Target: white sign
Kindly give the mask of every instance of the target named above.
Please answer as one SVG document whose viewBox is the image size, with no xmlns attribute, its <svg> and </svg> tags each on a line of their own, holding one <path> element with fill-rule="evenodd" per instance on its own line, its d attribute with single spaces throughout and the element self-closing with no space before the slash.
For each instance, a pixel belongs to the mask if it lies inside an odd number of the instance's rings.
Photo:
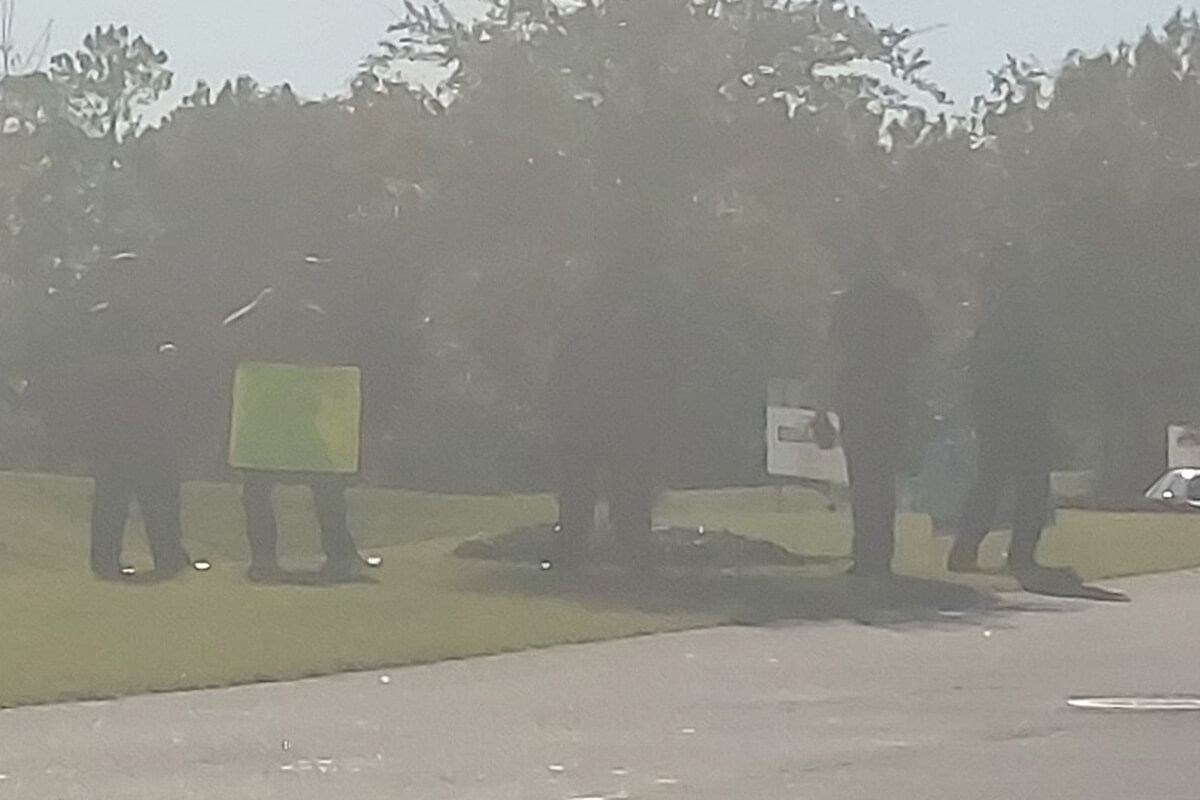
<svg viewBox="0 0 1200 800">
<path fill-rule="evenodd" d="M 1168 439 L 1168 470 L 1191 467 L 1200 467 L 1200 427 L 1191 425 L 1175 424 L 1167 427 Z"/>
<path fill-rule="evenodd" d="M 839 441 L 833 449 L 822 449 L 816 441 L 815 426 L 819 416 L 814 409 L 771 405 L 766 409 L 767 468 L 770 475 L 843 485 L 849 485 L 845 457 Z M 831 420 L 835 428 L 840 428 L 840 421 L 831 413 Z"/>
</svg>

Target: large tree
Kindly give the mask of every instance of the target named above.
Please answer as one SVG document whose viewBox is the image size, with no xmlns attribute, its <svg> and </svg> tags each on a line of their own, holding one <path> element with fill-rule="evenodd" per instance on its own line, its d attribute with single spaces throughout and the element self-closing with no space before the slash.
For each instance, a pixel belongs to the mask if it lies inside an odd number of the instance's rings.
<svg viewBox="0 0 1200 800">
<path fill-rule="evenodd" d="M 905 49 L 906 32 L 878 29 L 861 13 L 841 3 L 643 3 L 613 0 L 565 7 L 540 2 L 498 4 L 487 21 L 473 28 L 414 8 L 383 50 L 398 59 L 436 59 L 452 73 L 442 88 L 424 93 L 425 104 L 440 113 L 451 158 L 434 184 L 432 213 L 461 221 L 445 266 L 464 275 L 459 324 L 483 368 L 502 376 L 500 383 L 516 408 L 538 408 L 549 374 L 575 373 L 571 419 L 620 420 L 672 393 L 679 398 L 666 427 L 686 423 L 685 454 L 657 476 L 685 481 L 757 479 L 761 472 L 759 407 L 767 376 L 811 364 L 830 293 L 839 283 L 829 251 L 844 248 L 861 234 L 862 209 L 893 189 L 915 150 L 945 135 L 945 128 L 916 110 L 910 95 L 933 90 L 919 78 L 924 61 Z M 676 379 L 653 387 L 636 382 L 636 362 L 653 348 L 621 345 L 638 314 L 651 318 L 665 336 Z M 577 368 L 582 352 L 568 343 L 585 339 L 595 367 Z M 374 74 L 393 75 L 386 57 L 371 64 Z"/>
<path fill-rule="evenodd" d="M 93 289 L 115 271 L 107 258 L 144 242 L 149 231 L 145 220 L 128 201 L 139 192 L 139 178 L 125 169 L 128 153 L 135 143 L 142 108 L 158 98 L 171 82 L 165 55 L 139 37 L 131 41 L 128 29 L 111 27 L 89 35 L 79 53 L 54 57 L 50 72 L 6 77 L 2 87 L 5 133 L 2 159 L 20 179 L 8 184 L 0 202 L 6 203 L 6 232 L 0 247 L 0 266 L 9 282 L 5 321 L 20 333 L 5 342 L 5 379 L 29 380 L 33 388 L 26 400 L 35 403 L 49 419 L 59 418 L 72 397 L 67 378 L 85 358 L 85 311 L 97 302 Z"/>
<path fill-rule="evenodd" d="M 1200 189 L 1195 177 L 1200 161 L 1200 37 L 1196 15 L 1175 15 L 1160 33 L 1147 32 L 1136 44 L 1124 44 L 1090 59 L 1074 52 L 1056 77 L 1015 61 L 995 76 L 995 94 L 986 102 L 977 136 L 981 156 L 1003 174 L 998 203 L 1014 234 L 1028 239 L 1036 249 L 1048 298 L 1054 306 L 1054 339 L 1059 345 L 1060 394 L 1068 422 L 1098 450 L 1089 458 L 1100 465 L 1108 494 L 1137 495 L 1163 470 L 1163 427 L 1172 419 L 1194 419 L 1200 412 L 1200 376 L 1187 366 L 1187 354 L 1200 337 L 1200 286 L 1196 281 L 1196 254 L 1200 248 Z"/>
</svg>

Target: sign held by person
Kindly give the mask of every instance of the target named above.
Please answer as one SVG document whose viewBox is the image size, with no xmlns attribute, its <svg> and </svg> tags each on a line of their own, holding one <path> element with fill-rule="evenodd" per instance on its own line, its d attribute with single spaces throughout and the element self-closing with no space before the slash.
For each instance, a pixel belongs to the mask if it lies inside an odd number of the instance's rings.
<svg viewBox="0 0 1200 800">
<path fill-rule="evenodd" d="M 824 414 L 801 404 L 802 391 L 797 381 L 771 381 L 769 387 L 766 414 L 767 468 L 769 475 L 807 481 L 847 486 L 848 480 L 845 457 L 838 432 L 841 426 L 835 414 Z"/>
<path fill-rule="evenodd" d="M 238 469 L 317 473 L 356 474 L 360 467 L 361 386 L 360 369 L 351 366 L 315 367 L 268 363 L 242 363 L 235 374 L 228 463 Z"/>
</svg>

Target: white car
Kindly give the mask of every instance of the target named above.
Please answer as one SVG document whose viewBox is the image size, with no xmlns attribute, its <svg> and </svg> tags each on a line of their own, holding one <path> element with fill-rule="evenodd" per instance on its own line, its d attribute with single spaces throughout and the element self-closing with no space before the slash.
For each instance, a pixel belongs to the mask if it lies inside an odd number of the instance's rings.
<svg viewBox="0 0 1200 800">
<path fill-rule="evenodd" d="M 1200 468 L 1177 468 L 1169 471 L 1157 481 L 1146 491 L 1145 496 L 1152 500 L 1179 508 L 1190 508 L 1200 510 Z"/>
</svg>

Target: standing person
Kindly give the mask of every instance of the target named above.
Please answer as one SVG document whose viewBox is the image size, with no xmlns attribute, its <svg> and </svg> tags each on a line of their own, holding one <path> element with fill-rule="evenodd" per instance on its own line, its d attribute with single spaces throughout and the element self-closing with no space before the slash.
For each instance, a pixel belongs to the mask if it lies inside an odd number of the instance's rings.
<svg viewBox="0 0 1200 800">
<path fill-rule="evenodd" d="M 653 563 L 652 516 L 662 474 L 662 464 L 672 412 L 676 378 L 669 328 L 648 298 L 640 298 L 616 310 L 594 314 L 566 339 L 556 358 L 548 388 L 549 408 L 557 466 L 560 540 L 558 558 L 568 572 L 584 570 L 589 537 L 593 531 L 596 507 L 602 488 L 609 501 L 609 520 L 625 561 L 637 570 L 650 571 Z"/>
<path fill-rule="evenodd" d="M 287 255 L 273 266 L 273 285 L 263 290 L 252 302 L 228 316 L 222 325 L 237 337 L 238 363 L 256 362 L 302 366 L 327 366 L 336 365 L 334 335 L 326 320 L 326 311 L 314 300 L 319 259 Z M 326 560 L 319 576 L 330 581 L 348 581 L 358 577 L 363 560 L 348 528 L 345 493 L 352 476 L 333 472 L 293 471 L 273 469 L 243 469 L 243 501 L 251 558 L 248 576 L 254 582 L 277 582 L 286 577 L 277 562 L 277 525 L 272 502 L 273 489 L 280 484 L 304 484 L 310 488 L 320 528 L 322 546 Z M 293 398 L 279 398 L 281 407 Z"/>
<path fill-rule="evenodd" d="M 131 499 L 139 502 L 154 563 L 153 577 L 168 578 L 190 566 L 190 559 L 182 544 L 180 495 L 188 420 L 183 419 L 189 406 L 181 391 L 183 376 L 177 346 L 157 335 L 150 321 L 150 310 L 128 298 L 116 297 L 92 307 L 91 341 L 92 359 L 86 367 L 81 386 L 83 393 L 80 450 L 91 466 L 95 484 L 91 521 L 91 570 L 102 579 L 117 580 L 126 575 L 121 564 L 122 542 Z"/>
<path fill-rule="evenodd" d="M 566 338 L 556 354 L 547 386 L 547 415 L 551 423 L 552 439 L 551 443 L 558 508 L 556 561 L 567 573 L 580 573 L 585 569 L 590 539 L 595 529 L 596 508 L 600 495 L 598 481 L 602 470 L 605 429 L 599 401 L 605 386 L 596 369 L 600 346 L 595 325 L 583 324 Z"/>
<path fill-rule="evenodd" d="M 603 212 L 597 227 L 596 270 L 575 296 L 566 337 L 554 358 L 545 396 L 555 456 L 559 509 L 558 559 L 568 573 L 584 570 L 599 497 L 603 492 L 609 501 L 609 520 L 622 560 L 635 571 L 652 574 L 656 552 L 652 524 L 655 501 L 666 473 L 680 368 L 672 252 L 665 240 L 661 208 L 636 193 Z"/>
<path fill-rule="evenodd" d="M 853 574 L 869 576 L 890 576 L 895 547 L 896 477 L 906 464 L 911 424 L 910 381 L 914 359 L 928 346 L 931 335 L 927 319 L 918 301 L 892 284 L 877 265 L 867 265 L 870 271 L 837 301 L 828 337 L 837 357 L 835 408 L 840 417 L 850 487 L 853 524 Z"/>
<path fill-rule="evenodd" d="M 952 571 L 963 572 L 978 570 L 979 547 L 993 525 L 998 503 L 1010 481 L 1016 485 L 1008 565 L 1013 574 L 1029 574 L 1038 570 L 1034 555 L 1043 531 L 1049 503 L 1051 460 L 1050 370 L 1046 350 L 1046 327 L 1036 299 L 1036 288 L 1023 257 L 1013 252 L 1015 274 L 1005 279 L 994 311 L 975 333 L 970 352 L 969 393 L 979 447 L 979 464 L 975 483 L 968 497 L 948 565 Z"/>
</svg>

